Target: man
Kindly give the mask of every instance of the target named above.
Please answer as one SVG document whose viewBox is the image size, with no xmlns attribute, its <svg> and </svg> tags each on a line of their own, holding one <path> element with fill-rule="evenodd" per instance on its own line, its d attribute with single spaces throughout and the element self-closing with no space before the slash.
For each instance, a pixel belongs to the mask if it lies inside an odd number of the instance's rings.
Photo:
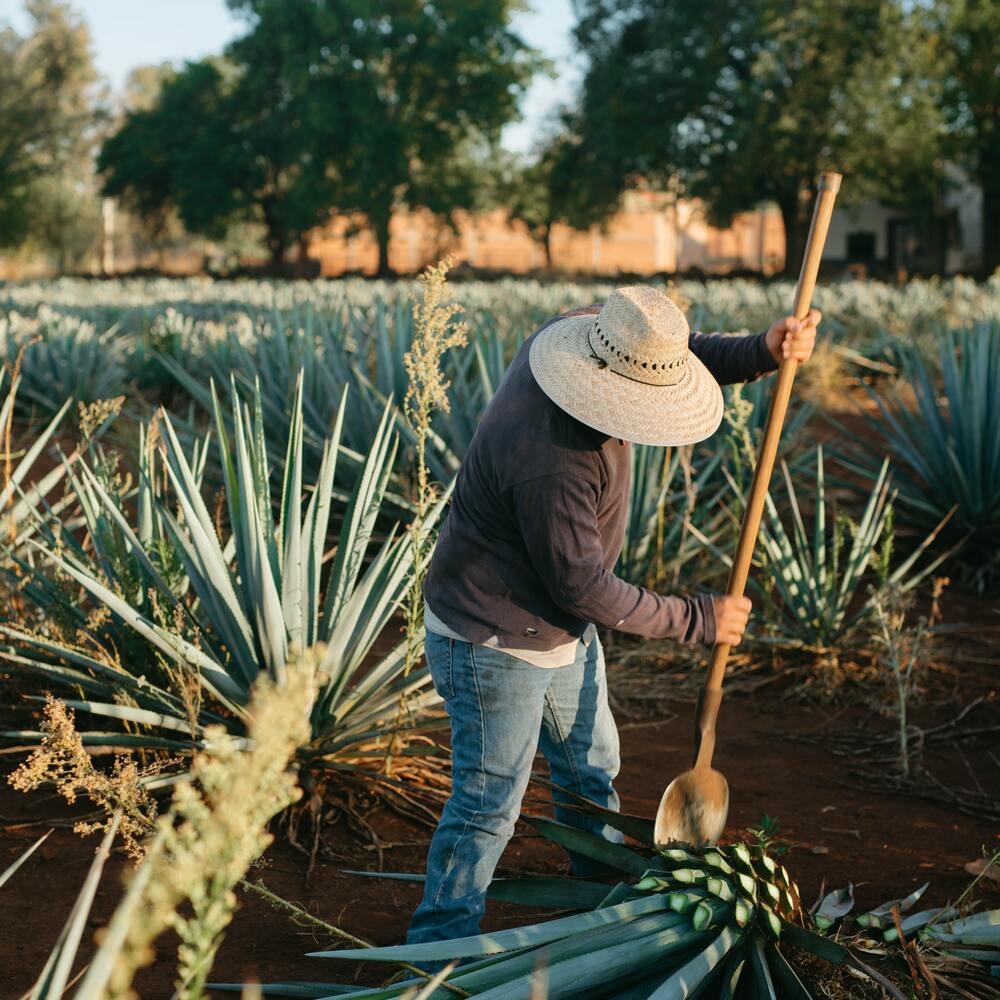
<svg viewBox="0 0 1000 1000">
<path fill-rule="evenodd" d="M 426 652 L 432 678 L 452 721 L 453 789 L 430 847 L 424 896 L 408 928 L 410 944 L 478 934 L 488 885 L 515 825 L 537 747 L 544 751 L 554 783 L 615 810 L 619 805 L 613 782 L 619 768 L 619 739 L 608 705 L 604 660 L 595 625 L 649 638 L 669 638 L 688 643 L 740 643 L 750 612 L 749 599 L 697 595 L 663 596 L 621 580 L 612 573 L 622 547 L 630 481 L 630 442 L 669 446 L 688 445 L 714 434 L 724 413 L 720 384 L 750 380 L 775 369 L 783 355 L 803 362 L 810 357 L 820 316 L 815 310 L 801 323 L 788 316 L 757 336 L 691 333 L 681 310 L 656 288 L 637 286 L 617 289 L 603 306 L 578 310 L 549 321 L 522 346 L 482 419 L 458 475 L 453 500 L 425 581 Z M 621 840 L 614 830 L 558 806 L 557 819 Z"/>
</svg>

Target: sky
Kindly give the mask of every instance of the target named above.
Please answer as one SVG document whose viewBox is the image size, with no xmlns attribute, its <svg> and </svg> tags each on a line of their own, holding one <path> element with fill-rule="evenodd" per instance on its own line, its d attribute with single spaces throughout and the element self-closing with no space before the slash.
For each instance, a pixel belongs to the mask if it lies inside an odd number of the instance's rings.
<svg viewBox="0 0 1000 1000">
<path fill-rule="evenodd" d="M 242 23 L 229 12 L 224 0 L 70 0 L 91 28 L 98 68 L 115 90 L 120 88 L 132 67 L 171 60 L 196 59 L 218 52 L 243 29 Z M 579 62 L 573 60 L 570 34 L 574 21 L 570 0 L 530 0 L 531 10 L 514 14 L 514 27 L 526 41 L 554 62 L 557 73 L 555 79 L 539 74 L 522 103 L 523 121 L 508 126 L 503 133 L 503 146 L 515 152 L 530 152 L 535 142 L 544 135 L 559 105 L 569 102 L 581 77 Z M 22 0 L 0 0 L 0 21 L 8 21 L 21 31 L 26 25 Z"/>
</svg>

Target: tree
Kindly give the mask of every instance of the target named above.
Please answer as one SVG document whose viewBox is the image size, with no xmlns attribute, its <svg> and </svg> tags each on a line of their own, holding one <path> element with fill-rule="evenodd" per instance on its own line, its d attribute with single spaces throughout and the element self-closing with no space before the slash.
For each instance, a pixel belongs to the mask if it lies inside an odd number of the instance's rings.
<svg viewBox="0 0 1000 1000">
<path fill-rule="evenodd" d="M 53 190 L 52 180 L 91 156 L 92 128 L 97 116 L 97 74 L 93 65 L 89 32 L 67 5 L 48 0 L 28 0 L 25 7 L 32 24 L 31 32 L 22 38 L 10 25 L 0 26 L 0 246 L 17 247 L 31 235 L 33 208 L 37 208 L 39 199 Z M 34 184 L 48 180 L 38 188 Z"/>
<path fill-rule="evenodd" d="M 942 132 L 933 85 L 927 74 L 929 38 L 901 0 L 702 0 L 698 5 L 662 0 L 579 0 L 578 40 L 590 58 L 580 110 L 584 148 L 601 151 L 590 167 L 591 214 L 609 213 L 630 181 L 639 175 L 654 183 L 679 173 L 687 194 L 705 199 L 712 221 L 725 225 L 735 213 L 772 200 L 780 207 L 786 231 L 786 269 L 797 269 L 808 224 L 813 178 L 828 167 L 852 174 L 845 193 L 850 198 L 877 196 L 896 201 L 928 201 L 936 185 L 936 166 Z"/>
<path fill-rule="evenodd" d="M 88 259 L 95 249 L 101 229 L 100 204 L 93 185 L 92 160 L 88 157 L 86 161 L 74 166 L 68 166 L 62 173 L 47 175 L 36 179 L 29 185 L 26 203 L 30 224 L 25 243 L 26 250 L 40 252 L 52 256 L 58 275 L 86 267 Z"/>
<path fill-rule="evenodd" d="M 508 154 L 495 157 L 492 166 L 494 177 L 489 203 L 507 208 L 509 218 L 523 223 L 529 235 L 544 251 L 547 269 L 552 269 L 551 235 L 553 228 L 558 222 L 585 228 L 590 224 L 587 204 L 579 198 L 576 182 L 580 174 L 581 147 L 571 129 L 570 118 L 566 116 L 563 122 L 564 128 L 545 141 L 533 159 L 527 160 L 520 156 Z"/>
<path fill-rule="evenodd" d="M 164 86 L 177 72 L 176 65 L 169 61 L 157 64 L 139 65 L 129 71 L 124 84 L 122 95 L 122 104 L 125 111 L 147 111 L 155 107 Z"/>
<path fill-rule="evenodd" d="M 394 208 L 401 203 L 443 214 L 474 204 L 478 180 L 467 152 L 470 144 L 497 142 L 501 127 L 516 116 L 518 99 L 540 61 L 507 24 L 514 0 L 436 0 L 388 0 L 375 6 L 366 0 L 230 0 L 230 7 L 249 16 L 252 31 L 229 50 L 261 79 L 261 48 L 275 55 L 271 70 L 284 81 L 288 95 L 302 96 L 317 169 L 324 164 L 333 172 L 336 193 L 331 202 L 341 211 L 363 213 L 379 243 L 378 273 L 388 273 L 389 225 Z"/>
<path fill-rule="evenodd" d="M 307 231 L 323 223 L 332 211 L 364 214 L 378 241 L 380 273 L 388 270 L 389 223 L 394 207 L 403 203 L 445 215 L 473 203 L 479 178 L 467 149 L 473 142 L 497 139 L 501 126 L 516 114 L 517 98 L 534 68 L 533 55 L 506 26 L 511 0 L 442 1 L 432 5 L 421 0 L 392 0 L 375 9 L 359 0 L 231 0 L 231 7 L 247 16 L 248 32 L 227 47 L 224 58 L 189 64 L 165 84 L 152 108 L 129 112 L 120 130 L 103 147 L 100 158 L 105 194 L 121 196 L 142 215 L 175 207 L 187 230 L 214 238 L 239 219 L 260 218 L 274 266 L 280 268 L 288 249 L 297 242 L 304 253 Z"/>
<path fill-rule="evenodd" d="M 287 250 L 311 228 L 325 220 L 334 190 L 312 147 L 315 140 L 304 120 L 303 99 L 284 100 L 281 77 L 269 74 L 261 56 L 256 65 L 242 65 L 223 58 L 190 63 L 163 82 L 155 102 L 145 110 L 129 111 L 118 131 L 104 143 L 97 164 L 104 177 L 103 194 L 120 198 L 138 216 L 166 220 L 175 209 L 186 230 L 218 241 L 238 221 L 259 218 L 266 228 L 266 241 L 274 269 L 282 268 Z"/>
<path fill-rule="evenodd" d="M 941 48 L 950 54 L 942 96 L 942 108 L 952 128 L 952 140 L 949 150 L 956 160 L 969 168 L 982 190 L 982 267 L 988 274 L 1000 267 L 1000 71 L 998 67 L 998 40 L 1000 36 L 1000 4 L 986 0 L 937 0 L 930 12 L 940 33 Z"/>
</svg>

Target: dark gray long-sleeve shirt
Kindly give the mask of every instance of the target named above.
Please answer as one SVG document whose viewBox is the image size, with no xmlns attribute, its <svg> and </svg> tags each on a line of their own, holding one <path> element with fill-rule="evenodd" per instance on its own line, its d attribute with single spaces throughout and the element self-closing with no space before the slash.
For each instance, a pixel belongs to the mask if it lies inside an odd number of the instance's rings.
<svg viewBox="0 0 1000 1000">
<path fill-rule="evenodd" d="M 554 404 L 536 383 L 527 359 L 532 337 L 524 343 L 484 414 L 460 469 L 453 499 L 425 580 L 425 599 L 437 618 L 473 643 L 483 643 L 495 636 L 500 647 L 546 651 L 583 634 L 589 622 L 641 636 L 711 644 L 715 638 L 714 608 L 709 596 L 662 595 L 626 582 L 613 573 L 624 539 L 630 484 L 630 445 L 586 426 Z M 761 335 L 742 336 L 691 333 L 690 347 L 721 384 L 746 381 L 777 367 Z M 600 307 L 593 306 L 567 315 L 595 314 Z"/>
</svg>

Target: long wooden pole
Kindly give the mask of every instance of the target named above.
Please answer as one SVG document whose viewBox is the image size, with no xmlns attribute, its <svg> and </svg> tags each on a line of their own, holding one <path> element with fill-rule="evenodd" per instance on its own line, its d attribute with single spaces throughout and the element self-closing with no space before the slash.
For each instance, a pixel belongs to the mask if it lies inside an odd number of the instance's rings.
<svg viewBox="0 0 1000 1000">
<path fill-rule="evenodd" d="M 775 461 L 777 450 L 798 363 L 793 359 L 783 358 L 779 366 L 767 421 L 762 440 L 726 593 L 732 597 L 743 596 L 756 543 L 765 500 Z M 820 176 L 814 210 L 794 299 L 793 314 L 800 321 L 808 315 L 835 200 L 842 178 L 839 173 L 825 172 Z M 716 722 L 722 698 L 722 689 L 730 648 L 729 644 L 719 643 L 714 648 L 701 701 L 698 727 L 700 736 L 696 753 L 696 767 L 710 766 L 714 751 Z"/>
</svg>

